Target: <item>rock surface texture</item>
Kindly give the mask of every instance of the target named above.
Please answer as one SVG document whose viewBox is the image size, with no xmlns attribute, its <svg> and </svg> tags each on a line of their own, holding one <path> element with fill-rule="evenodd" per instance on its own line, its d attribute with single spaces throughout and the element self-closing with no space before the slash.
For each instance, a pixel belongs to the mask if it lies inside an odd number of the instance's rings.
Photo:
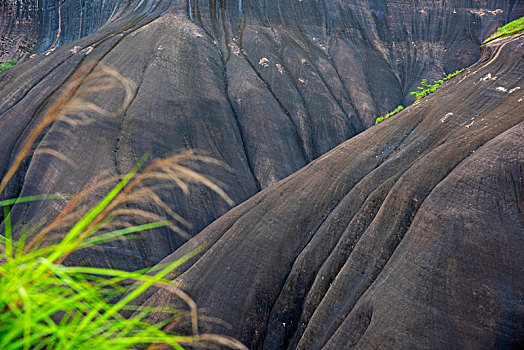
<svg viewBox="0 0 524 350">
<path fill-rule="evenodd" d="M 5 174 L 28 134 L 79 69 L 90 66 L 86 74 L 95 74 L 103 65 L 113 67 L 135 84 L 132 102 L 120 116 L 106 120 L 95 116 L 89 125 L 65 126 L 59 123 L 48 128 L 36 146 L 36 153 L 23 164 L 4 196 L 11 197 L 54 192 L 76 193 L 103 171 L 112 175 L 125 174 L 148 149 L 156 157 L 185 148 L 199 149 L 228 165 L 232 171 L 207 166 L 203 172 L 221 181 L 234 201 L 240 203 L 301 168 L 342 142 L 360 133 L 373 124 L 376 117 L 413 100 L 409 94 L 423 77 L 434 79 L 476 62 L 480 54 L 480 42 L 497 26 L 524 14 L 524 5 L 518 0 L 389 1 L 245 0 L 202 1 L 132 0 L 109 1 L 59 0 L 22 1 L 8 0 L 1 7 L 2 58 L 26 57 L 30 49 L 20 46 L 17 32 L 27 33 L 26 45 L 39 55 L 3 72 L 0 76 L 0 150 L 0 174 Z M 86 258 L 89 263 L 132 269 L 150 266 L 176 250 L 186 239 L 170 232 L 161 230 L 144 236 L 139 240 L 112 247 L 111 253 L 95 252 Z M 194 225 L 189 235 L 194 235 L 231 208 L 209 190 L 197 188 L 189 198 L 175 191 L 165 202 Z M 62 206 L 58 203 L 54 206 L 16 205 L 12 216 L 19 222 L 39 223 L 41 219 L 55 216 Z M 90 97 L 102 108 L 115 111 L 123 103 L 121 90 Z M 38 150 L 51 146 L 60 159 Z M 33 41 L 35 32 L 40 42 Z"/>
<path fill-rule="evenodd" d="M 524 38 L 523 34 L 489 44 L 479 62 L 449 82 L 438 91 L 392 118 L 354 137 L 302 169 L 225 214 L 166 260 L 171 262 L 201 245 L 209 247 L 189 264 L 177 279 L 194 299 L 206 316 L 227 321 L 232 329 L 210 322 L 203 330 L 230 334 L 254 349 L 518 349 L 524 344 L 524 273 L 524 157 Z M 158 306 L 176 302 L 168 292 L 158 291 L 142 303 Z"/>
<path fill-rule="evenodd" d="M 41 53 L 47 50 L 83 37 L 94 32 L 115 14 L 119 0 L 69 0 L 65 1 L 51 0 L 3 0 L 0 4 L 0 62 L 10 59 L 24 59 L 32 53 Z"/>
<path fill-rule="evenodd" d="M 481 50 L 480 43 L 498 26 L 524 14 L 524 2 L 517 0 L 380 1 L 256 0 L 97 0 L 5 0 L 0 5 L 0 60 L 23 59 L 22 63 L 0 74 L 0 175 L 4 175 L 30 133 L 78 71 L 85 80 L 109 65 L 133 82 L 131 102 L 116 116 L 89 115 L 89 123 L 83 123 L 79 110 L 75 123 L 56 122 L 45 129 L 31 157 L 22 165 L 3 197 L 53 193 L 76 193 L 102 173 L 124 175 L 149 149 L 155 157 L 186 148 L 199 149 L 228 165 L 229 169 L 208 165 L 201 170 L 223 183 L 238 206 L 232 209 L 210 190 L 198 188 L 188 198 L 176 189 L 165 201 L 193 225 L 191 240 L 163 230 L 144 233 L 139 239 L 110 244 L 74 257 L 72 262 L 134 270 L 180 257 L 203 244 L 206 248 L 175 276 L 208 318 L 203 320 L 202 330 L 232 335 L 254 349 L 362 349 L 403 348 L 461 349 L 520 348 L 524 342 L 524 157 L 524 35 L 493 41 Z M 432 80 L 478 62 L 405 111 L 372 128 L 375 118 L 413 100 L 409 94 L 423 77 Z M 12 212 L 14 222 L 31 225 L 55 216 L 66 203 L 16 205 Z M 90 94 L 89 101 L 108 111 L 118 110 L 124 102 L 123 89 Z M 176 300 L 166 291 L 153 291 L 139 301 L 144 305 L 162 306 Z M 231 328 L 207 319 L 223 319 Z"/>
<path fill-rule="evenodd" d="M 33 49 L 37 42 L 36 15 L 34 11 L 29 10 L 28 5 L 24 5 L 19 1 L 12 1 L 8 0 L 0 2 L 0 62 L 4 62 L 11 59 L 19 59 L 29 55 Z"/>
</svg>

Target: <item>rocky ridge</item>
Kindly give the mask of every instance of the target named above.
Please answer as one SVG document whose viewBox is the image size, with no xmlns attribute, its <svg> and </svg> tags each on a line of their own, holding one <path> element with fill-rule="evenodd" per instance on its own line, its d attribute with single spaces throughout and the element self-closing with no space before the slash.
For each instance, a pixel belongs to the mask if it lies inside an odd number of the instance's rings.
<svg viewBox="0 0 524 350">
<path fill-rule="evenodd" d="M 253 349 L 410 349 L 519 348 L 524 342 L 524 316 L 522 267 L 524 239 L 524 160 L 521 152 L 524 142 L 524 34 L 488 44 L 480 61 L 433 94 L 384 122 L 361 133 L 300 170 L 225 214 L 163 262 L 174 261 L 199 246 L 207 248 L 189 263 L 176 279 L 189 293 L 207 318 L 225 320 L 231 327 L 210 320 L 201 330 L 232 334 Z M 141 303 L 148 306 L 165 306 L 177 299 L 161 289 Z"/>
<path fill-rule="evenodd" d="M 11 1 L 1 9 L 7 37 L 13 38 L 17 31 L 25 31 L 19 16 L 31 19 L 26 26 L 43 38 L 35 49 L 38 56 L 4 72 L 0 77 L 0 129 L 9 130 L 0 141 L 0 171 L 4 174 L 28 133 L 80 67 L 92 67 L 111 66 L 136 84 L 133 100 L 123 114 L 110 120 L 95 119 L 90 125 L 69 129 L 71 137 L 61 133 L 63 125 L 52 125 L 35 149 L 51 144 L 65 159 L 74 160 L 73 165 L 38 152 L 25 163 L 4 196 L 8 197 L 55 192 L 75 193 L 104 170 L 114 175 L 124 173 L 149 149 L 155 157 L 184 148 L 199 149 L 227 164 L 233 172 L 211 166 L 202 170 L 224 184 L 235 202 L 240 203 L 301 168 L 342 142 L 358 134 L 373 124 L 376 117 L 413 100 L 409 94 L 423 77 L 431 79 L 476 62 L 481 40 L 498 25 L 523 14 L 523 5 L 518 1 L 420 1 L 415 4 L 404 1 L 271 1 L 104 1 L 95 2 L 46 0 L 30 2 Z M 153 264 L 178 248 L 187 239 L 166 231 L 144 234 L 140 241 L 143 249 L 133 241 L 117 247 L 103 259 L 98 259 L 99 252 L 87 258 L 92 264 L 108 260 L 113 267 L 135 269 Z M 195 226 L 189 234 L 193 236 L 231 208 L 207 189 L 197 189 L 189 199 L 176 192 L 165 201 Z M 12 215 L 20 222 L 37 222 L 44 217 L 52 217 L 62 208 L 59 202 L 55 207 L 16 205 Z M 121 93 L 92 97 L 103 108 L 114 111 L 122 102 Z M 12 41 L 6 51 L 24 56 Z"/>
<path fill-rule="evenodd" d="M 132 0 L 108 1 L 9 0 L 0 4 L 1 59 L 20 58 L 26 61 L 0 74 L 0 130 L 7 130 L 0 139 L 0 171 L 4 175 L 28 134 L 79 70 L 86 78 L 111 65 L 134 83 L 132 100 L 123 113 L 110 119 L 97 116 L 87 125 L 52 124 L 38 141 L 34 155 L 23 164 L 4 197 L 60 192 L 75 193 L 101 173 L 125 174 L 148 149 L 157 157 L 184 148 L 198 148 L 227 164 L 232 171 L 210 165 L 202 170 L 225 184 L 238 206 L 232 209 L 210 191 L 196 188 L 188 198 L 175 190 L 165 201 L 194 225 L 190 240 L 162 230 L 144 233 L 137 241 L 116 242 L 74 257 L 71 262 L 128 269 L 136 269 L 176 259 L 204 244 L 204 251 L 183 267 L 176 279 L 194 299 L 205 317 L 201 330 L 233 335 L 252 348 L 280 349 L 401 348 L 520 348 L 524 338 L 522 275 L 524 218 L 524 164 L 520 151 L 524 145 L 524 35 L 497 40 L 480 49 L 480 43 L 497 26 L 524 14 L 521 1 L 291 1 L 204 1 Z M 411 100 L 409 94 L 423 77 L 432 79 L 479 61 L 431 95 L 371 129 L 375 117 Z M 14 206 L 13 221 L 30 225 L 57 214 L 66 202 Z M 122 106 L 123 90 L 91 96 L 92 102 L 109 111 Z M 138 301 L 144 305 L 162 306 L 176 299 L 164 291 L 153 291 Z M 50 146 L 63 157 L 57 158 L 38 151 Z"/>
</svg>

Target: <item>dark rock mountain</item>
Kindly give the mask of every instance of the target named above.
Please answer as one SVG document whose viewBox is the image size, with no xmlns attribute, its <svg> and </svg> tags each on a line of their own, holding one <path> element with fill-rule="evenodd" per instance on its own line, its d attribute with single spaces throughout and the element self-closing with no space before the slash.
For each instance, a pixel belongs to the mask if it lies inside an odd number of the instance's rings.
<svg viewBox="0 0 524 350">
<path fill-rule="evenodd" d="M 137 240 L 113 243 L 71 258 L 74 263 L 134 269 L 176 259 L 202 245 L 206 248 L 175 276 L 209 319 L 222 319 L 233 327 L 204 319 L 202 330 L 232 335 L 254 349 L 428 348 L 447 349 L 520 348 L 524 342 L 524 284 L 522 269 L 524 258 L 524 164 L 521 152 L 524 145 L 524 35 L 498 40 L 480 49 L 480 44 L 497 26 L 524 14 L 522 1 L 316 1 L 310 0 L 240 1 L 150 1 L 6 0 L 0 6 L 0 60 L 20 59 L 24 62 L 0 74 L 0 173 L 5 174 L 31 131 L 79 71 L 85 81 L 108 65 L 133 82 L 131 101 L 117 117 L 91 116 L 90 123 L 52 123 L 37 142 L 34 154 L 22 165 L 3 197 L 13 197 L 45 193 L 76 193 L 102 173 L 114 175 L 126 173 L 148 149 L 157 157 L 180 149 L 197 148 L 231 167 L 203 166 L 202 171 L 223 183 L 238 206 L 232 209 L 210 190 L 198 187 L 188 198 L 177 189 L 164 201 L 194 225 L 190 240 L 163 229 L 145 233 Z M 423 77 L 431 80 L 471 65 L 466 71 L 398 115 L 370 129 L 376 117 L 414 99 L 409 94 Z M 13 221 L 33 225 L 56 215 L 66 203 L 55 202 L 14 206 Z M 88 97 L 100 108 L 113 112 L 123 106 L 124 90 L 117 88 Z M 165 291 L 152 291 L 138 301 L 144 305 L 162 306 L 176 299 Z"/>
<path fill-rule="evenodd" d="M 103 171 L 113 174 L 123 174 L 149 149 L 155 157 L 184 148 L 199 149 L 228 165 L 232 171 L 207 166 L 203 172 L 222 182 L 235 202 L 240 203 L 302 167 L 344 141 L 358 134 L 373 124 L 376 117 L 413 100 L 409 94 L 423 77 L 433 79 L 474 63 L 480 55 L 480 42 L 497 26 L 524 14 L 524 4 L 519 1 L 352 1 L 315 1 L 311 0 L 251 1 L 240 0 L 200 1 L 135 0 L 113 1 L 54 0 L 28 1 L 9 0 L 1 6 L 2 58 L 26 57 L 31 46 L 38 55 L 0 74 L 0 130 L 5 130 L 0 141 L 0 172 L 4 174 L 30 131 L 79 69 L 89 67 L 92 76 L 104 65 L 116 68 L 122 75 L 135 83 L 132 101 L 122 114 L 112 119 L 95 118 L 90 125 L 73 126 L 64 134 L 62 125 L 53 125 L 47 129 L 34 154 L 22 167 L 4 196 L 9 197 L 56 192 L 75 193 Z M 141 240 L 114 247 L 114 252 L 98 260 L 98 251 L 90 263 L 109 261 L 112 266 L 133 269 L 153 264 L 178 248 L 186 239 L 170 232 L 163 231 L 145 235 Z M 194 235 L 228 210 L 229 206 L 208 189 L 197 189 L 189 199 L 177 192 L 165 201 L 194 225 L 189 234 Z M 61 206 L 16 205 L 12 215 L 20 222 L 39 222 L 42 218 L 55 216 Z M 122 104 L 122 94 L 118 91 L 92 96 L 93 101 L 103 109 L 114 110 Z M 45 145 L 63 156 L 60 160 L 40 151 Z"/>
<path fill-rule="evenodd" d="M 203 311 L 202 330 L 232 335 L 254 349 L 428 348 L 447 349 L 519 348 L 524 342 L 523 264 L 524 260 L 524 164 L 521 153 L 524 143 L 524 35 L 498 40 L 481 48 L 481 43 L 496 27 L 524 14 L 523 1 L 455 0 L 442 1 L 186 0 L 97 0 L 4 0 L 0 5 L 0 60 L 21 59 L 21 63 L 0 74 L 0 172 L 3 176 L 33 129 L 74 78 L 87 80 L 110 66 L 133 84 L 89 95 L 89 101 L 105 111 L 124 110 L 116 116 L 90 115 L 86 124 L 78 110 L 76 123 L 56 122 L 45 129 L 30 158 L 23 163 L 2 198 L 51 193 L 77 193 L 101 174 L 124 175 L 149 149 L 154 157 L 189 148 L 202 150 L 229 166 L 203 165 L 202 172 L 223 183 L 237 206 L 232 209 L 208 188 L 195 188 L 188 197 L 176 188 L 163 201 L 193 224 L 190 240 L 163 229 L 144 232 L 139 239 L 108 244 L 72 257 L 71 262 L 133 270 L 176 259 L 202 245 L 206 248 L 179 272 L 178 280 Z M 467 66 L 467 70 L 398 115 L 372 128 L 375 118 L 414 100 L 410 94 L 424 77 L 433 80 Z M 18 204 L 12 209 L 13 221 L 29 227 L 57 215 L 66 202 Z M 138 301 L 144 305 L 164 306 L 175 298 L 165 291 L 152 291 Z M 222 319 L 233 327 L 226 327 L 212 318 Z"/>
<path fill-rule="evenodd" d="M 178 279 L 208 317 L 227 321 L 232 329 L 212 321 L 203 330 L 232 334 L 253 349 L 494 349 L 521 348 L 524 343 L 524 276 L 522 272 L 524 257 L 524 104 L 524 34 L 489 45 L 478 63 L 433 94 L 394 117 L 354 137 L 295 173 L 225 214 L 166 260 L 172 261 L 202 245 L 208 248 L 187 266 Z M 166 305 L 176 300 L 162 289 L 142 302 L 146 305 Z"/>
</svg>

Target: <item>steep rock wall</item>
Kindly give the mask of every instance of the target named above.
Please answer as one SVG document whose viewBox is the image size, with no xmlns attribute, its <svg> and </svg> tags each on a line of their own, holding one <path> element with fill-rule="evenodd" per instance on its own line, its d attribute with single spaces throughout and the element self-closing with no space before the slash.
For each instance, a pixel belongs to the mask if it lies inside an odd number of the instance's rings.
<svg viewBox="0 0 524 350">
<path fill-rule="evenodd" d="M 23 2 L 20 0 L 8 0 L 0 2 L 0 62 L 4 62 L 8 60 L 14 59 L 18 60 L 27 57 L 33 50 L 38 40 L 38 25 L 37 12 L 32 3 Z"/>
<path fill-rule="evenodd" d="M 1 23 L 0 30 L 1 43 L 0 50 L 0 61 L 11 59 L 22 59 L 33 53 L 39 54 L 47 50 L 83 37 L 93 33 L 116 13 L 119 0 L 69 0 L 65 1 L 57 0 L 5 0 L 0 5 L 0 19 Z"/>
<path fill-rule="evenodd" d="M 119 0 L 71 0 L 64 1 L 52 0 L 33 0 L 37 5 L 40 39 L 39 45 L 36 49 L 36 53 L 40 53 L 46 50 L 75 40 L 86 36 L 93 33 L 110 19 L 115 13 L 119 4 Z"/>
</svg>

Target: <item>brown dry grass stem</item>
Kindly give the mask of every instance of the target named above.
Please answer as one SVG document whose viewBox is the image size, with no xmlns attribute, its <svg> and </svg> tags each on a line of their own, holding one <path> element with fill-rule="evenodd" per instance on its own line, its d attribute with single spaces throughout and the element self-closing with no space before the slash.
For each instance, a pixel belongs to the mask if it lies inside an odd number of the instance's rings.
<svg viewBox="0 0 524 350">
<path fill-rule="evenodd" d="M 85 238 L 94 228 L 102 225 L 106 220 L 111 219 L 107 222 L 114 222 L 114 218 L 121 217 L 140 218 L 152 221 L 158 221 L 166 219 L 158 215 L 144 210 L 123 207 L 128 204 L 149 202 L 154 204 L 170 215 L 173 222 L 171 229 L 179 233 L 185 233 L 177 224 L 190 227 L 189 223 L 173 211 L 169 207 L 153 189 L 170 188 L 165 184 L 176 184 L 185 194 L 189 194 L 189 185 L 194 184 L 204 185 L 215 192 L 230 205 L 233 205 L 233 201 L 215 181 L 201 174 L 190 168 L 196 161 L 221 165 L 217 160 L 197 153 L 193 150 L 189 150 L 166 158 L 153 160 L 151 164 L 123 189 L 121 193 L 97 216 L 81 235 L 81 239 Z M 62 263 L 67 255 L 57 262 Z M 157 181 L 164 181 L 163 185 L 159 185 Z"/>
<path fill-rule="evenodd" d="M 30 153 L 33 146 L 38 138 L 45 129 L 55 121 L 60 120 L 71 125 L 84 125 L 90 122 L 89 114 L 94 113 L 104 116 L 115 116 L 121 114 L 130 103 L 134 94 L 135 86 L 131 81 L 125 78 L 115 70 L 106 66 L 100 66 L 95 72 L 88 74 L 92 67 L 92 65 L 80 68 L 52 105 L 45 113 L 41 120 L 33 129 L 25 141 L 21 150 L 6 174 L 0 182 L 0 194 L 3 193 L 7 185 L 21 165 L 23 161 Z M 125 95 L 120 109 L 112 113 L 87 100 L 90 94 L 111 90 L 119 87 L 123 88 Z M 49 149 L 45 149 L 40 152 L 52 154 L 60 158 L 63 156 Z"/>
</svg>

